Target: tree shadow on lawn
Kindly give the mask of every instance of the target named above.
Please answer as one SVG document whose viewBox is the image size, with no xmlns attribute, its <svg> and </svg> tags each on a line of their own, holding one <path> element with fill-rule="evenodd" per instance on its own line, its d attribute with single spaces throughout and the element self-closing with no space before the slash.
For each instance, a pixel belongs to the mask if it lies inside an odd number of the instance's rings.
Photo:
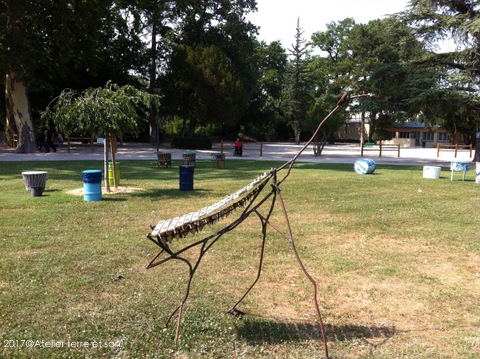
<svg viewBox="0 0 480 359">
<path fill-rule="evenodd" d="M 238 335 L 252 345 L 273 344 L 277 344 L 288 341 L 309 340 L 322 340 L 320 325 L 305 321 L 284 321 L 270 320 L 263 318 L 250 317 L 239 324 L 236 328 Z M 376 346 L 381 345 L 395 335 L 398 331 L 393 327 L 380 326 L 382 327 L 373 326 L 369 327 L 365 326 L 349 325 L 336 326 L 330 325 L 324 325 L 328 342 L 345 342 L 357 340 L 361 340 L 371 345 Z M 368 340 L 370 339 L 376 340 L 373 343 Z"/>
<path fill-rule="evenodd" d="M 154 189 L 151 189 L 129 193 L 129 196 L 135 197 L 150 198 L 159 198 L 174 199 L 194 197 L 202 197 L 208 192 L 213 192 L 213 190 L 209 189 L 195 188 L 194 186 L 194 190 L 181 190 L 178 188 Z"/>
</svg>

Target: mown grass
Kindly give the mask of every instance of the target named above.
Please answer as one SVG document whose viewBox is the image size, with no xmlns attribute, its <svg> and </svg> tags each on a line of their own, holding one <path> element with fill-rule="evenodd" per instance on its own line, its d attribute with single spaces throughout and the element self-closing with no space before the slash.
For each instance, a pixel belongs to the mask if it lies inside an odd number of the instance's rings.
<svg viewBox="0 0 480 359">
<path fill-rule="evenodd" d="M 121 161 L 121 185 L 145 189 L 127 194 L 105 195 L 102 202 L 84 202 L 82 197 L 68 195 L 66 191 L 82 187 L 82 169 L 101 169 L 102 162 L 0 162 L 0 358 L 99 358 L 317 358 L 323 356 L 322 344 L 312 299 L 312 289 L 297 264 L 288 241 L 269 229 L 264 268 L 261 280 L 239 308 L 250 313 L 240 321 L 224 313 L 242 294 L 255 278 L 260 247 L 260 222 L 251 217 L 236 230 L 224 236 L 205 257 L 195 278 L 182 323 L 180 341 L 174 344 L 175 322 L 165 330 L 164 322 L 183 297 L 188 273 L 185 265 L 174 261 L 147 271 L 145 267 L 159 249 L 145 238 L 149 224 L 199 209 L 243 187 L 258 175 L 281 163 L 229 160 L 225 170 L 210 170 L 210 161 L 200 161 L 195 171 L 195 191 L 178 191 L 178 168 L 160 170 L 152 161 Z M 479 185 L 473 181 L 473 170 L 467 174 L 467 181 L 451 180 L 445 168 L 440 179 L 423 179 L 421 167 L 379 166 L 373 175 L 357 176 L 351 165 L 331 164 L 298 164 L 282 188 L 298 250 L 307 268 L 318 283 L 321 309 L 327 332 L 330 355 L 335 358 L 478 358 L 480 354 L 480 262 Z M 25 190 L 21 175 L 24 170 L 48 170 L 49 178 L 44 196 L 33 198 Z M 40 348 L 42 342 L 63 342 L 61 348 Z M 277 208 L 272 220 L 283 226 L 283 216 Z M 196 237 L 188 237 L 176 244 L 190 243 Z M 35 346 L 27 349 L 25 340 L 34 340 Z"/>
</svg>

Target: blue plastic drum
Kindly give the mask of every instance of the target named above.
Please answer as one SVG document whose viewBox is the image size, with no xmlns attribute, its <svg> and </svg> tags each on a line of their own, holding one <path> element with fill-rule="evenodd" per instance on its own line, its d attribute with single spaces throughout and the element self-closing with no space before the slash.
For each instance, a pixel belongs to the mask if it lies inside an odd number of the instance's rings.
<svg viewBox="0 0 480 359">
<path fill-rule="evenodd" d="M 375 171 L 376 167 L 376 166 L 375 162 L 371 159 L 360 159 L 355 162 L 354 167 L 355 172 L 362 175 L 365 174 L 371 174 Z"/>
<path fill-rule="evenodd" d="M 102 171 L 100 170 L 83 170 L 84 194 L 84 201 L 102 201 L 102 187 L 101 189 Z"/>
<path fill-rule="evenodd" d="M 179 178 L 180 176 L 179 184 L 180 190 L 185 191 L 189 190 L 193 190 L 194 176 L 194 166 L 192 165 L 183 165 L 179 166 Z"/>
</svg>

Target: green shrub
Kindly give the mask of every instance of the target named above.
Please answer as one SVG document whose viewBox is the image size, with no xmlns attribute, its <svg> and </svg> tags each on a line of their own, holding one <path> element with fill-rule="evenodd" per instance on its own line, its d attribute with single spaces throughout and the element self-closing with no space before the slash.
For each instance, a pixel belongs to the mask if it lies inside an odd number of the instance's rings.
<svg viewBox="0 0 480 359">
<path fill-rule="evenodd" d="M 376 141 L 391 140 L 392 138 L 392 132 L 383 130 L 377 130 L 373 133 L 372 138 L 372 140 L 376 142 Z"/>
<path fill-rule="evenodd" d="M 184 149 L 211 149 L 212 147 L 212 143 L 211 139 L 206 137 L 202 137 L 184 138 L 177 137 L 172 139 L 171 143 L 171 147 L 173 148 Z"/>
</svg>

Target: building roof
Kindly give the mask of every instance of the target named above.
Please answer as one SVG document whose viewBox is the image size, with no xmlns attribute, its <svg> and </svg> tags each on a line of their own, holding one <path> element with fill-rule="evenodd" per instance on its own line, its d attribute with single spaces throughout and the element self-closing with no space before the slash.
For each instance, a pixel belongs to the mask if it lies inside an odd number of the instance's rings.
<svg viewBox="0 0 480 359">
<path fill-rule="evenodd" d="M 409 121 L 411 122 L 400 123 L 396 123 L 394 127 L 397 128 L 425 128 L 425 124 L 419 121 Z"/>
<path fill-rule="evenodd" d="M 415 129 L 425 129 L 426 127 L 433 128 L 441 128 L 441 126 L 437 125 L 432 125 L 428 122 L 426 123 L 418 121 L 409 121 L 411 122 L 397 123 L 394 126 L 394 128 Z"/>
</svg>

